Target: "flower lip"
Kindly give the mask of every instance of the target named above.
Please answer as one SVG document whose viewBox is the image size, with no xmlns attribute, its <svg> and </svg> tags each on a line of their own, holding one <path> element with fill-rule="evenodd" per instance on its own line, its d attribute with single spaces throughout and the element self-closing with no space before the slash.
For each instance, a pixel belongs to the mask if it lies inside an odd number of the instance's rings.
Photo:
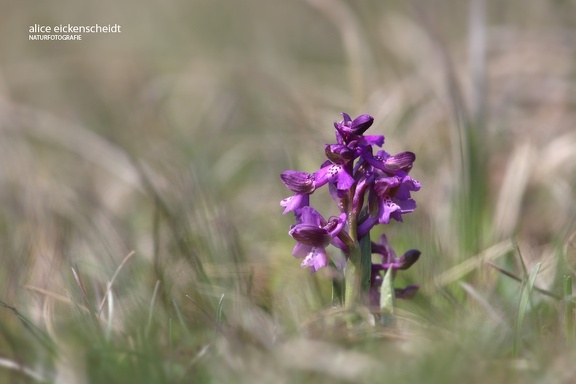
<svg viewBox="0 0 576 384">
<path fill-rule="evenodd" d="M 296 211 L 304 207 L 309 206 L 310 194 L 296 194 L 282 200 L 280 203 L 281 206 L 285 207 L 283 214 L 285 214 L 292 211 Z"/>
<path fill-rule="evenodd" d="M 301 264 L 301 267 L 310 267 L 311 272 L 315 272 L 319 269 L 328 266 L 328 258 L 326 252 L 324 248 L 320 247 L 321 248 L 312 248 L 308 254 L 305 257 Z"/>
<path fill-rule="evenodd" d="M 323 167 L 314 174 L 315 182 L 316 187 L 320 187 L 324 185 L 329 182 L 336 183 L 339 190 L 346 190 L 350 188 L 354 183 L 354 179 L 350 175 L 343 165 L 339 164 L 328 163 L 327 165 Z"/>
</svg>

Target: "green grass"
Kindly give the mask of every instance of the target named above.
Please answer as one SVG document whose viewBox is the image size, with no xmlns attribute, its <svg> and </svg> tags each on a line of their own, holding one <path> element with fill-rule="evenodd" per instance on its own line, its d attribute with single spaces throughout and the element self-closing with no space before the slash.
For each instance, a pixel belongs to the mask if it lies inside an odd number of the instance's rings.
<svg viewBox="0 0 576 384">
<path fill-rule="evenodd" d="M 94 3 L 89 9 L 74 2 L 5 4 L 0 22 L 0 382 L 93 383 L 421 383 L 567 383 L 576 375 L 574 339 L 576 321 L 571 280 L 574 274 L 576 217 L 576 110 L 574 96 L 574 2 L 487 2 L 486 20 L 468 14 L 470 2 L 293 1 L 175 1 L 163 4 L 129 1 Z M 382 228 L 399 254 L 414 247 L 423 252 L 418 264 L 397 278 L 397 285 L 420 284 L 421 290 L 413 301 L 398 300 L 394 325 L 372 324 L 371 314 L 359 307 L 354 313 L 332 308 L 331 280 L 323 271 L 311 276 L 291 255 L 293 240 L 286 234 L 292 221 L 277 203 L 288 194 L 278 176 L 285 169 L 314 170 L 323 160 L 323 144 L 333 141 L 332 123 L 341 111 L 375 115 L 373 134 L 385 134 L 388 152 L 410 150 L 418 155 L 411 174 L 423 184 L 415 197 L 419 208 L 402 222 Z M 79 42 L 33 42 L 26 39 L 29 24 L 122 24 L 122 35 L 89 35 Z M 323 213 L 333 208 L 314 194 L 314 202 Z"/>
</svg>

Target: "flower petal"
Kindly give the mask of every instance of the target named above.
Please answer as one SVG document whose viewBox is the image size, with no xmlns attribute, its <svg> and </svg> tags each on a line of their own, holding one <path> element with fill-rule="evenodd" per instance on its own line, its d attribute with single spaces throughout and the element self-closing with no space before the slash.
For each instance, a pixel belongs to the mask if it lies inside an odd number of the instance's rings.
<svg viewBox="0 0 576 384">
<path fill-rule="evenodd" d="M 416 157 L 414 153 L 406 151 L 407 152 L 402 152 L 393 156 L 388 157 L 384 162 L 386 170 L 391 171 L 403 170 L 403 171 L 407 172 L 411 169 Z"/>
<path fill-rule="evenodd" d="M 351 124 L 351 128 L 352 132 L 356 135 L 361 135 L 372 125 L 374 121 L 373 117 L 367 114 L 363 114 L 354 119 Z"/>
<path fill-rule="evenodd" d="M 281 206 L 285 207 L 283 214 L 300 209 L 309 205 L 309 194 L 297 194 L 284 199 L 280 203 Z"/>
<path fill-rule="evenodd" d="M 315 272 L 319 269 L 328 265 L 328 258 L 324 247 L 317 247 L 319 248 L 314 248 L 308 253 L 304 259 L 301 264 L 302 267 L 310 267 L 311 272 Z"/>
<path fill-rule="evenodd" d="M 309 194 L 313 192 L 315 188 L 314 183 L 314 176 L 306 172 L 297 171 L 291 170 L 283 171 L 280 176 L 285 186 L 293 192 L 300 194 L 307 193 Z"/>
<path fill-rule="evenodd" d="M 392 199 L 388 198 L 383 198 L 385 199 L 380 199 L 380 209 L 378 222 L 382 224 L 388 224 L 391 217 L 392 217 L 398 221 L 402 221 L 401 214 L 400 216 L 401 207 L 395 203 Z"/>
<path fill-rule="evenodd" d="M 354 180 L 350 174 L 344 169 L 343 165 L 337 164 L 329 164 L 317 171 L 314 175 L 316 182 L 316 188 L 322 186 L 328 182 L 337 183 L 337 190 L 347 190 L 354 184 Z"/>
<path fill-rule="evenodd" d="M 306 224 L 297 224 L 289 231 L 289 235 L 299 242 L 307 245 L 315 247 L 326 246 L 331 242 L 332 236 L 323 228 L 312 225 Z"/>
</svg>

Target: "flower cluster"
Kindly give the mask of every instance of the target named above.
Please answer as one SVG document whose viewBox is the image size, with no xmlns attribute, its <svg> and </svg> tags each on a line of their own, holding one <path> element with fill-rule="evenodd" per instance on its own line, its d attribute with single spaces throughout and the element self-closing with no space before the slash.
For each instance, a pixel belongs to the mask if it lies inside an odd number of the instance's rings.
<svg viewBox="0 0 576 384">
<path fill-rule="evenodd" d="M 281 179 L 293 195 L 281 201 L 285 214 L 293 211 L 297 222 L 291 228 L 289 233 L 297 242 L 293 252 L 294 257 L 303 259 L 301 266 L 310 268 L 314 272 L 330 263 L 325 248 L 330 244 L 342 250 L 344 255 L 348 257 L 353 247 L 378 224 L 387 224 L 392 219 L 402 222 L 402 215 L 414 211 L 416 204 L 410 193 L 420 189 L 420 183 L 413 179 L 408 175 L 415 160 L 415 154 L 411 152 L 403 152 L 393 155 L 381 149 L 375 151 L 373 147 L 381 147 L 384 143 L 384 135 L 363 135 L 373 123 L 373 117 L 365 114 L 353 119 L 348 114 L 342 113 L 343 120 L 335 123 L 336 144 L 325 144 L 326 160 L 314 174 L 289 169 L 281 174 Z M 416 261 L 419 255 L 419 251 L 410 251 L 400 259 L 396 259 L 394 253 L 388 246 L 384 236 L 379 244 L 372 243 L 372 252 L 382 254 L 382 264 L 373 265 L 371 284 L 377 289 L 379 272 L 388 268 L 399 269 L 406 269 Z M 340 215 L 326 219 L 310 205 L 310 197 L 317 189 L 327 185 L 331 196 L 338 206 Z"/>
</svg>

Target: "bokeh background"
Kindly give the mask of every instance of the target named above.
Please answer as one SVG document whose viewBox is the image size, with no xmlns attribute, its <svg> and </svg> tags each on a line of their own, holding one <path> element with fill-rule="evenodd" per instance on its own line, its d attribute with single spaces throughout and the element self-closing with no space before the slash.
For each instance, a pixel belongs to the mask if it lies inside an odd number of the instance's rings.
<svg viewBox="0 0 576 384">
<path fill-rule="evenodd" d="M 36 379 L 20 369 L 31 366 L 43 379 L 59 382 L 174 382 L 194 377 L 200 382 L 293 382 L 373 379 L 374 366 L 386 367 L 395 379 L 420 382 L 423 378 L 486 380 L 562 379 L 574 373 L 570 348 L 549 354 L 565 341 L 563 302 L 537 295 L 522 343 L 534 347 L 519 360 L 509 360 L 522 284 L 486 264 L 487 260 L 523 279 L 541 262 L 535 285 L 562 297 L 562 279 L 576 268 L 575 241 L 568 240 L 576 228 L 576 2 L 567 0 L 449 1 L 242 0 L 47 2 L 2 0 L 0 16 L 0 298 L 0 353 L 5 377 L 16 382 Z M 386 342 L 364 329 L 351 337 L 330 314 L 330 285 L 328 273 L 308 274 L 291 255 L 293 240 L 286 234 L 293 218 L 281 214 L 280 200 L 289 194 L 278 177 L 285 168 L 313 172 L 324 161 L 323 144 L 334 142 L 332 124 L 342 113 L 374 115 L 372 134 L 385 134 L 387 152 L 413 151 L 418 156 L 411 175 L 422 183 L 422 190 L 414 195 L 419 208 L 404 220 L 376 231 L 385 232 L 399 254 L 413 247 L 422 250 L 421 261 L 398 279 L 400 285 L 418 283 L 422 290 L 412 303 L 399 303 L 407 320 L 402 331 Z M 81 41 L 28 41 L 30 25 L 92 25 L 121 24 L 119 34 L 84 34 Z M 315 200 L 325 216 L 335 213 L 330 201 Z M 226 323 L 228 336 L 212 342 L 219 323 Z M 110 281 L 114 300 L 105 300 Z M 136 350 L 141 359 L 125 357 Z"/>
</svg>

